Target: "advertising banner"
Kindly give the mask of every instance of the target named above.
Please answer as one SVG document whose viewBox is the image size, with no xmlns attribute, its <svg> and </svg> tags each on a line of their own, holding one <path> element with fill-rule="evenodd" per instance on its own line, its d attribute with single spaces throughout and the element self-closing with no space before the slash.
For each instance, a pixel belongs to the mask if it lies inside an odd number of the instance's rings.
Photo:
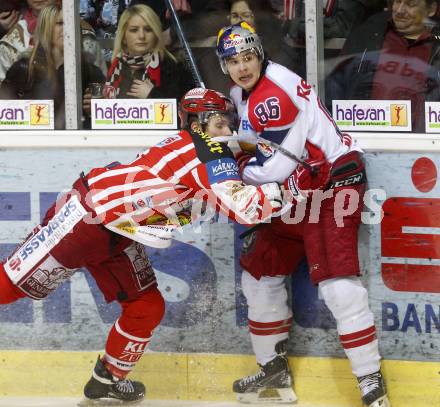
<svg viewBox="0 0 440 407">
<path fill-rule="evenodd" d="M 440 133 L 440 102 L 425 102 L 425 131 L 428 133 Z"/>
<path fill-rule="evenodd" d="M 177 105 L 175 99 L 92 99 L 92 115 L 91 119 L 92 125 L 92 129 L 122 129 L 126 130 L 133 129 L 141 129 L 145 130 L 160 129 L 170 130 L 177 129 Z"/>
<path fill-rule="evenodd" d="M 440 361 L 440 188 L 438 172 L 440 166 L 440 154 L 388 153 L 365 153 L 368 178 L 368 192 L 363 213 L 359 247 L 362 281 L 368 289 L 370 305 L 375 316 L 381 353 L 384 358 L 429 361 Z M 166 314 L 151 343 L 151 350 L 170 352 L 205 352 L 251 354 L 245 301 L 241 291 L 241 271 L 238 261 L 242 243 L 238 236 L 244 228 L 221 218 L 185 228 L 183 233 L 177 233 L 169 249 L 146 248 L 159 282 L 159 287 L 166 301 Z M 107 304 L 92 277 L 86 270 L 82 270 L 42 301 L 23 299 L 13 304 L 0 307 L 0 349 L 25 349 L 98 350 L 104 347 L 106 337 L 120 310 L 117 303 Z M 0 151 L 2 166 L 0 196 L 0 257 L 4 258 L 41 220 L 45 212 L 59 192 L 69 187 L 81 171 L 117 160 L 123 163 L 132 161 L 138 151 L 134 149 L 58 149 L 38 150 L 27 149 Z M 298 270 L 293 270 L 288 284 L 294 321 L 289 342 L 289 355 L 344 356 L 334 320 L 309 277 L 305 258 Z"/>
<path fill-rule="evenodd" d="M 54 105 L 53 100 L 0 100 L 0 130 L 35 130 L 54 129 Z"/>
<path fill-rule="evenodd" d="M 340 129 L 344 131 L 391 131 L 398 132 L 411 131 L 412 127 L 411 123 L 411 102 L 402 100 L 332 100 L 332 112 L 333 118 Z"/>
</svg>

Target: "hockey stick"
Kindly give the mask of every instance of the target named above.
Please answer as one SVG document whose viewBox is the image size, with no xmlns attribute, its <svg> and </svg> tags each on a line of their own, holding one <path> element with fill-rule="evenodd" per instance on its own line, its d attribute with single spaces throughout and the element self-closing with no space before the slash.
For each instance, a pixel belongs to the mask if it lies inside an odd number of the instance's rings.
<svg viewBox="0 0 440 407">
<path fill-rule="evenodd" d="M 312 166 L 289 151 L 277 143 L 269 140 L 260 136 L 257 136 L 257 141 L 260 141 L 278 151 L 282 154 L 301 165 L 305 168 L 310 171 L 311 175 L 315 175 L 318 169 L 317 167 Z M 239 137 L 234 130 L 234 134 L 229 136 L 216 137 L 212 138 L 213 141 L 222 142 L 226 142 L 235 140 L 239 141 Z"/>
<path fill-rule="evenodd" d="M 296 162 L 301 165 L 308 170 L 309 170 L 312 176 L 316 174 L 318 169 L 317 167 L 314 167 L 309 164 L 303 160 L 299 158 L 294 154 L 289 151 L 277 143 L 269 140 L 265 138 L 258 136 L 257 135 L 257 140 L 259 140 L 276 150 L 280 152 L 282 154 Z"/>
<path fill-rule="evenodd" d="M 278 151 L 282 154 L 294 161 L 304 166 L 308 170 L 309 170 L 312 176 L 316 174 L 319 169 L 318 167 L 314 167 L 309 164 L 303 160 L 299 159 L 297 156 L 278 144 L 267 139 L 259 136 L 257 136 L 257 140 L 260 141 Z M 248 228 L 238 236 L 241 241 L 243 239 L 257 230 L 266 223 L 260 223 Z M 222 142 L 226 142 L 234 140 L 239 140 L 238 134 L 234 131 L 232 135 L 212 138 L 213 141 Z"/>
<path fill-rule="evenodd" d="M 185 53 L 185 58 L 190 69 L 194 80 L 198 88 L 199 87 L 206 88 L 196 64 L 195 60 L 190 47 L 183 32 L 183 30 L 173 4 L 171 0 L 166 0 L 166 4 L 174 21 L 176 25 L 176 31 L 180 41 L 184 49 Z"/>
</svg>

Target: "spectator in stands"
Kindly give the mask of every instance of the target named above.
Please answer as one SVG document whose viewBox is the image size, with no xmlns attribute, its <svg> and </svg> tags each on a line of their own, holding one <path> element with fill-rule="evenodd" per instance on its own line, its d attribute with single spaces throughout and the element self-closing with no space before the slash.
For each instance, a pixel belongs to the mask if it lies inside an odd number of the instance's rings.
<svg viewBox="0 0 440 407">
<path fill-rule="evenodd" d="M 424 133 L 424 101 L 440 101 L 440 42 L 437 33 L 438 28 L 432 19 L 435 15 L 438 7 L 438 0 L 393 0 L 391 6 L 391 10 L 373 16 L 350 35 L 345 44 L 342 52 L 346 57 L 327 78 L 326 87 L 327 103 L 330 107 L 332 100 L 346 99 L 351 100 L 379 99 L 386 100 L 410 100 L 412 104 L 412 118 L 413 130 Z"/>
<path fill-rule="evenodd" d="M 193 49 L 201 75 L 205 83 L 208 87 L 212 87 L 228 94 L 231 83 L 229 78 L 223 74 L 217 62 L 217 57 L 212 48 L 216 47 L 217 34 L 222 25 L 227 24 L 235 24 L 244 21 L 256 28 L 263 42 L 266 54 L 276 62 L 282 61 L 286 66 L 290 66 L 288 58 L 280 48 L 282 37 L 281 25 L 275 15 L 275 11 L 268 2 L 267 0 L 229 0 L 225 3 L 228 9 L 223 11 L 223 15 L 219 15 L 219 8 L 214 15 L 218 15 L 216 22 L 212 21 L 214 16 L 210 17 L 205 27 L 200 27 L 198 34 L 199 37 L 208 31 L 210 33 L 203 38 L 192 41 Z M 188 34 L 187 28 L 189 28 L 189 35 L 186 37 L 195 37 L 194 28 L 201 25 L 200 20 L 207 19 L 207 16 L 199 16 L 198 12 L 188 22 L 185 26 L 185 34 Z M 193 6 L 194 11 L 197 6 Z"/>
<path fill-rule="evenodd" d="M 284 66 L 291 67 L 292 63 L 287 60 L 287 56 L 282 53 L 280 49 L 280 44 L 282 40 L 282 33 L 281 26 L 275 15 L 275 11 L 267 0 L 229 0 L 229 24 L 232 25 L 244 21 L 255 27 L 259 36 L 262 40 L 266 55 L 275 62 L 283 61 Z"/>
<path fill-rule="evenodd" d="M 20 12 L 20 0 L 2 0 L 0 7 L 0 39 L 17 23 L 20 15 L 19 10 Z"/>
<path fill-rule="evenodd" d="M 143 5 L 135 5 L 126 9 L 120 18 L 116 35 L 113 54 L 113 60 L 108 72 L 106 85 L 104 91 L 104 96 L 108 98 L 181 98 L 187 91 L 195 86 L 190 74 L 186 68 L 166 49 L 163 43 L 162 29 L 159 17 L 150 7 Z"/>
<path fill-rule="evenodd" d="M 244 21 L 253 26 L 255 26 L 255 16 L 250 4 L 248 0 L 230 0 L 230 11 L 228 16 L 230 24 L 233 25 L 239 23 L 240 21 Z"/>
<path fill-rule="evenodd" d="M 40 12 L 34 38 L 35 42 L 34 48 L 20 59 L 14 63 L 7 73 L 5 79 L 0 86 L 0 98 L 5 99 L 54 99 L 55 113 L 55 129 L 63 129 L 65 125 L 64 80 L 64 69 L 63 65 L 64 53 L 63 20 L 63 15 L 60 7 L 52 5 L 44 8 Z M 85 62 L 82 70 L 83 90 L 88 83 L 99 82 L 103 83 L 105 79 L 101 71 L 93 65 Z"/>
<path fill-rule="evenodd" d="M 324 0 L 323 32 L 324 39 L 339 38 L 347 38 L 353 28 L 358 26 L 370 16 L 378 12 L 383 11 L 387 4 L 387 0 Z M 281 48 L 288 56 L 288 60 L 294 71 L 303 77 L 306 77 L 305 64 L 305 6 L 304 1 L 299 1 L 287 0 L 284 4 L 284 9 L 280 16 L 283 21 L 283 30 L 284 34 Z M 339 51 L 333 52 L 327 49 L 324 57 L 328 58 L 335 57 Z"/>
<path fill-rule="evenodd" d="M 325 2 L 323 23 L 325 39 L 334 38 L 344 38 L 348 37 L 353 27 L 356 27 L 373 14 L 383 11 L 387 4 L 387 0 L 326 0 Z M 305 39 L 305 8 L 303 2 L 297 2 L 287 1 L 283 16 L 286 20 L 285 29 L 288 36 L 297 41 L 304 43 Z"/>
<path fill-rule="evenodd" d="M 109 65 L 112 60 L 113 43 L 115 38 L 118 22 L 120 17 L 127 7 L 139 4 L 143 4 L 151 7 L 160 18 L 162 25 L 168 36 L 169 34 L 168 24 L 169 20 L 166 17 L 167 8 L 164 0 L 127 0 L 123 1 L 107 0 L 81 0 L 80 7 L 80 11 L 81 17 L 91 24 L 95 30 L 98 38 L 100 40 L 103 50 L 104 58 Z"/>
<path fill-rule="evenodd" d="M 44 7 L 50 4 L 53 4 L 53 0 L 26 0 L 26 5 L 23 9 L 19 20 L 0 41 L 0 81 L 1 83 L 4 79 L 8 70 L 18 58 L 20 54 L 27 50 L 30 46 L 32 35 L 37 24 L 37 19 L 40 12 Z"/>
<path fill-rule="evenodd" d="M 86 59 L 86 61 L 97 66 L 105 75 L 107 72 L 107 65 L 104 59 L 104 54 L 103 52 L 95 31 L 91 25 L 85 20 L 81 18 L 80 23 L 81 31 L 82 53 L 82 57 Z"/>
</svg>

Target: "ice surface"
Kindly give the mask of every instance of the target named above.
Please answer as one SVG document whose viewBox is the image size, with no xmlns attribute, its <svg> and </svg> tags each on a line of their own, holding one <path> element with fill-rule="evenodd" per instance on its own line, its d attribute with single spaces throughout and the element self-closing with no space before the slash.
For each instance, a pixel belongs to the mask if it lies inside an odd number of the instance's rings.
<svg viewBox="0 0 440 407">
<path fill-rule="evenodd" d="M 0 400 L 0 407 L 77 407 L 82 404 L 81 398 L 39 397 L 30 398 L 28 397 L 2 397 Z M 250 405 L 231 402 L 225 402 L 205 401 L 201 402 L 197 401 L 184 401 L 180 400 L 174 401 L 152 400 L 145 400 L 141 403 L 132 405 L 134 407 L 212 407 L 245 407 Z M 102 403 L 93 405 L 97 407 L 115 406 L 115 404 L 105 404 Z M 271 404 L 263 404 L 267 407 L 278 407 L 281 405 Z M 294 404 L 291 406 L 301 407 L 301 404 Z M 314 407 L 308 404 L 307 407 Z M 325 407 L 321 405 L 316 407 Z M 121 404 L 116 405 L 121 406 Z"/>
</svg>

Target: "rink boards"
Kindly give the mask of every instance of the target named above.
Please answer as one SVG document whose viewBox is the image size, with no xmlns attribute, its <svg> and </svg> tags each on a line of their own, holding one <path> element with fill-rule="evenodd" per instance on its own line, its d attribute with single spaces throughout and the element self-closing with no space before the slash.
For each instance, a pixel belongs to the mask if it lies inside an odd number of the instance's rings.
<svg viewBox="0 0 440 407">
<path fill-rule="evenodd" d="M 381 350 L 393 400 L 407 400 L 412 390 L 418 396 L 411 403 L 396 406 L 415 406 L 421 398 L 420 406 L 438 405 L 440 377 L 435 367 L 440 355 L 440 218 L 440 187 L 437 183 L 437 170 L 440 164 L 440 154 L 390 153 L 367 153 L 366 158 L 370 189 L 377 190 L 371 194 L 363 218 L 371 224 L 362 226 L 359 249 L 364 282 L 369 289 L 371 306 L 376 318 Z M 232 398 L 231 381 L 242 373 L 253 373 L 254 366 L 246 324 L 246 308 L 240 289 L 240 272 L 238 261 L 241 227 L 226 222 L 211 224 L 207 223 L 176 237 L 171 248 L 162 251 L 147 249 L 157 274 L 161 290 L 167 302 L 167 313 L 151 344 L 152 354 L 148 354 L 136 373 L 145 379 L 155 398 L 169 398 L 172 392 L 164 386 L 177 387 L 181 398 Z M 99 349 L 103 348 L 108 331 L 118 314 L 118 304 L 106 305 L 89 274 L 81 272 L 42 303 L 26 300 L 0 308 L 0 360 L 13 375 L 2 374 L 0 392 L 14 394 L 15 384 L 3 385 L 12 376 L 27 388 L 38 387 L 38 379 L 44 379 L 44 386 L 56 389 L 56 379 L 63 378 L 58 394 L 78 394 L 89 375 Z M 0 151 L 1 172 L 0 177 L 0 256 L 6 256 L 40 219 L 59 191 L 71 185 L 81 171 L 117 160 L 130 162 L 138 149 L 53 149 L 44 150 L 14 149 Z M 299 356 L 291 359 L 299 394 L 312 401 L 321 394 L 324 401 L 345 399 L 345 388 L 350 396 L 346 405 L 356 405 L 358 396 L 353 379 L 339 344 L 334 322 L 309 278 L 305 262 L 294 275 L 289 288 L 294 316 L 294 323 L 289 344 L 289 354 Z M 172 380 L 161 380 L 161 376 L 153 373 L 156 368 L 163 372 L 169 365 L 179 367 Z M 44 373 L 33 379 L 25 376 L 33 369 Z M 43 362 L 42 351 L 49 351 L 51 362 Z M 384 221 L 379 222 L 381 214 L 377 209 L 384 208 Z M 74 374 L 72 389 L 67 378 Z M 13 366 L 22 359 L 21 369 Z M 210 369 L 207 376 L 202 368 Z"/>
<path fill-rule="evenodd" d="M 194 400 L 233 401 L 235 397 L 231 390 L 232 382 L 239 377 L 255 373 L 255 357 L 242 355 L 165 353 L 148 353 L 141 359 L 131 377 L 143 381 L 147 387 L 147 398 L 161 400 Z M 18 351 L 5 351 L 0 353 L 2 375 L 0 397 L 23 396 L 77 397 L 81 400 L 83 387 L 89 378 L 96 359 L 96 352 Z M 289 357 L 289 362 L 294 374 L 295 382 L 294 387 L 301 406 L 361 407 L 355 380 L 351 374 L 348 362 L 344 359 L 312 357 Z M 440 388 L 438 363 L 422 362 L 394 361 L 386 360 L 383 366 L 393 407 L 432 407 L 440 405 Z"/>
</svg>

